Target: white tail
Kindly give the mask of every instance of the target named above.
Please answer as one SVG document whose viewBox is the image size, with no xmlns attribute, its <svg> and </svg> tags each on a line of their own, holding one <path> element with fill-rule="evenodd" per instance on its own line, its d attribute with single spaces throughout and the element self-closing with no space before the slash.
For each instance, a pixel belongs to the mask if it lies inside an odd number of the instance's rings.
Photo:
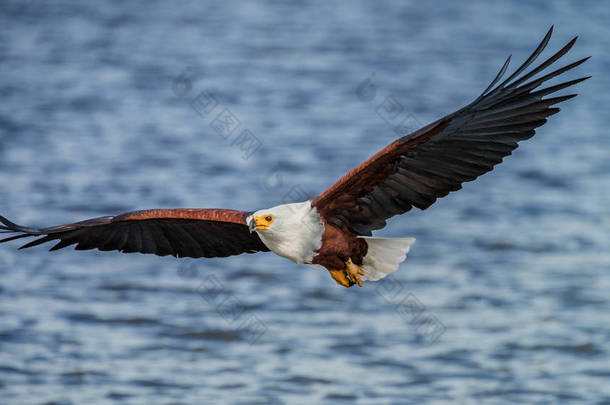
<svg viewBox="0 0 610 405">
<path fill-rule="evenodd" d="M 404 261 L 411 245 L 415 242 L 415 238 L 384 238 L 360 236 L 358 237 L 366 240 L 368 247 L 367 253 L 363 259 L 363 263 L 360 267 L 365 273 L 362 279 L 372 281 L 380 279 L 397 270 L 400 263 Z"/>
</svg>

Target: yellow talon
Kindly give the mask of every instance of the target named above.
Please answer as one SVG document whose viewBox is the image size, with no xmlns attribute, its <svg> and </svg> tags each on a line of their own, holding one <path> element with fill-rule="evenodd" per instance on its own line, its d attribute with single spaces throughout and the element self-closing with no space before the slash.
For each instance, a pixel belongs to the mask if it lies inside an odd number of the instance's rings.
<svg viewBox="0 0 610 405">
<path fill-rule="evenodd" d="M 328 270 L 331 276 L 338 284 L 343 286 L 347 288 L 351 287 L 354 283 L 352 281 L 348 279 L 346 270 Z"/>
<path fill-rule="evenodd" d="M 364 275 L 364 271 L 357 265 L 352 262 L 351 258 L 349 258 L 346 262 L 346 270 L 351 280 L 359 285 L 359 287 L 362 287 L 362 281 L 360 277 L 360 275 Z"/>
<path fill-rule="evenodd" d="M 338 270 L 334 269 L 328 269 L 329 273 L 331 276 L 338 284 L 348 288 L 355 284 L 358 284 L 358 286 L 362 287 L 362 281 L 360 276 L 366 274 L 358 265 L 354 264 L 350 257 L 345 263 L 345 269 Z"/>
</svg>

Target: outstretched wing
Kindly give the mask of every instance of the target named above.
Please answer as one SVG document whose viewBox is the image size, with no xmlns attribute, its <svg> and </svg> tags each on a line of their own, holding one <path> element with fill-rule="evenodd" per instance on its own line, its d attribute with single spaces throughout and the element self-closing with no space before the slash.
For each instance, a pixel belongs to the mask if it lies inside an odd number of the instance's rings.
<svg viewBox="0 0 610 405">
<path fill-rule="evenodd" d="M 547 117 L 560 111 L 553 106 L 577 95 L 573 94 L 543 99 L 543 97 L 580 82 L 591 76 L 569 81 L 534 91 L 545 82 L 583 63 L 588 57 L 574 62 L 536 79 L 531 78 L 566 54 L 576 41 L 577 36 L 555 54 L 526 74 L 520 75 L 539 55 L 547 45 L 552 33 L 552 27 L 533 53 L 517 70 L 501 83 L 494 87 L 504 74 L 510 61 L 509 57 L 495 78 L 485 91 L 471 104 L 419 130 L 400 138 L 345 175 L 317 198 L 312 203 L 326 220 L 339 226 L 344 225 L 353 232 L 363 235 L 370 235 L 372 230 L 384 228 L 386 219 L 409 210 L 414 206 L 423 210 L 448 193 L 460 189 L 463 182 L 470 181 L 491 170 L 516 148 L 519 141 L 533 137 L 536 128 L 544 124 Z"/>
<path fill-rule="evenodd" d="M 250 233 L 245 221 L 248 212 L 223 209 L 156 209 L 125 213 L 121 215 L 96 218 L 69 224 L 40 229 L 32 229 L 17 225 L 0 216 L 0 232 L 19 232 L 19 234 L 0 240 L 0 243 L 29 236 L 41 236 L 20 248 L 27 248 L 54 240 L 60 241 L 49 250 L 56 250 L 76 243 L 76 250 L 98 249 L 102 251 L 116 250 L 127 253 L 135 252 L 155 254 L 161 256 L 172 255 L 178 257 L 220 257 L 269 250 L 262 242 L 256 233 Z"/>
</svg>

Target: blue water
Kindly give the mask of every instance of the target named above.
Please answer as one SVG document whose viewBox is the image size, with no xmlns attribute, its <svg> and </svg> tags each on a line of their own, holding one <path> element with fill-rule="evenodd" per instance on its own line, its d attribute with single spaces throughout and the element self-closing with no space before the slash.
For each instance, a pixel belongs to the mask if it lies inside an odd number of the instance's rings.
<svg viewBox="0 0 610 405">
<path fill-rule="evenodd" d="M 295 265 L 270 253 L 209 260 L 182 260 L 145 255 L 65 250 L 50 253 L 43 247 L 19 251 L 17 242 L 0 246 L 0 404 L 491 404 L 610 403 L 610 135 L 610 58 L 610 9 L 604 4 L 561 1 L 533 6 L 521 2 L 454 4 L 388 1 L 292 2 L 26 1 L 2 0 L 0 12 L 0 213 L 21 224 L 44 226 L 152 207 L 222 207 L 252 210 L 315 195 L 397 136 L 378 113 L 378 106 L 391 96 L 405 107 L 405 127 L 425 124 L 466 104 L 483 91 L 510 52 L 516 65 L 526 58 L 552 23 L 556 29 L 547 56 L 575 35 L 581 36 L 565 63 L 593 54 L 593 59 L 566 77 L 594 76 L 577 87 L 579 97 L 562 105 L 563 110 L 492 172 L 428 208 L 393 219 L 380 235 L 417 237 L 410 256 L 393 278 L 349 290 L 337 286 L 324 271 Z M 232 134 L 216 133 L 214 119 L 225 110 L 239 125 Z M 375 93 L 356 92 L 367 79 L 374 85 Z"/>
</svg>

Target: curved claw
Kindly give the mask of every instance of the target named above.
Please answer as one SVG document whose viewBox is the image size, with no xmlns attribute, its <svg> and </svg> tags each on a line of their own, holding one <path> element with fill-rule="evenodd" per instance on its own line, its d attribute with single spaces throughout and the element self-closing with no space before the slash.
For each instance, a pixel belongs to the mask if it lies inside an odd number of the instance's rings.
<svg viewBox="0 0 610 405">
<path fill-rule="evenodd" d="M 361 281 L 360 275 L 364 275 L 364 271 L 357 265 L 352 262 L 351 258 L 346 261 L 346 273 L 347 271 L 349 278 L 354 282 L 352 283 L 357 283 L 361 288 L 362 286 L 362 279 Z"/>
<path fill-rule="evenodd" d="M 329 273 L 334 280 L 340 285 L 345 287 L 348 288 L 355 284 L 354 282 L 350 280 L 347 276 L 348 275 L 347 271 L 343 269 L 339 270 L 329 269 Z"/>
</svg>

